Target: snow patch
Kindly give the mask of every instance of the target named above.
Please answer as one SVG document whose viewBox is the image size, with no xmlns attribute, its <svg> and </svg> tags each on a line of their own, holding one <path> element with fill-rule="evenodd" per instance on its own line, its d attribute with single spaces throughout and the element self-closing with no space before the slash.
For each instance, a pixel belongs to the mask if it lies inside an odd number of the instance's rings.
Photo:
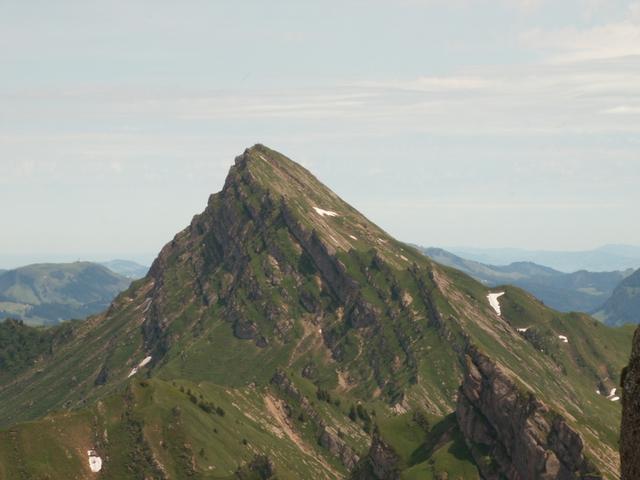
<svg viewBox="0 0 640 480">
<path fill-rule="evenodd" d="M 498 298 L 505 294 L 505 292 L 499 292 L 495 293 L 489 293 L 487 296 L 490 305 L 494 310 L 499 317 L 501 314 L 501 309 L 500 304 L 498 300 Z"/>
<path fill-rule="evenodd" d="M 136 374 L 139 370 L 141 368 L 145 366 L 152 360 L 152 356 L 147 356 L 135 367 L 133 368 L 127 378 L 129 378 Z"/>
<path fill-rule="evenodd" d="M 569 343 L 569 342 L 568 338 L 564 335 L 558 335 L 559 340 L 560 340 L 564 343 Z"/>
<path fill-rule="evenodd" d="M 520 333 L 526 333 L 530 327 L 525 327 L 527 328 L 517 328 L 517 331 Z"/>
<path fill-rule="evenodd" d="M 349 235 L 350 238 L 354 240 L 358 240 L 357 237 L 353 236 L 354 235 Z"/>
<path fill-rule="evenodd" d="M 268 163 L 268 160 L 261 154 L 259 154 L 259 157 L 264 161 Z"/>
<path fill-rule="evenodd" d="M 321 216 L 323 217 L 326 216 L 332 217 L 336 217 L 339 215 L 335 212 L 326 210 L 316 207 L 313 207 L 316 212 L 317 213 Z"/>
<path fill-rule="evenodd" d="M 102 461 L 101 457 L 99 457 L 95 451 L 96 450 L 88 450 L 87 453 L 89 461 L 89 466 L 92 472 L 95 473 L 100 472 L 102 467 Z"/>
<path fill-rule="evenodd" d="M 409 261 L 408 258 L 403 255 L 400 255 L 400 258 L 405 261 L 407 262 Z"/>
<path fill-rule="evenodd" d="M 145 314 L 149 309 L 151 305 L 152 301 L 151 297 L 146 300 L 146 305 L 142 313 Z"/>
<path fill-rule="evenodd" d="M 152 357 L 151 356 L 147 356 L 140 362 L 139 367 L 139 368 L 143 367 L 149 363 L 152 359 Z"/>
<path fill-rule="evenodd" d="M 615 397 L 610 398 L 610 401 L 615 402 L 615 401 L 619 401 L 621 399 L 617 396 L 613 396 Z"/>
</svg>

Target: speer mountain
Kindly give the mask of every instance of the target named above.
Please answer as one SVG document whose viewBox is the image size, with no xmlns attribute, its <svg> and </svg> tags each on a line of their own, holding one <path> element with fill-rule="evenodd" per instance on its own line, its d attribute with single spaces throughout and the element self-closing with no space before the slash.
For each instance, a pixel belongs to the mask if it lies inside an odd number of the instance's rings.
<svg viewBox="0 0 640 480">
<path fill-rule="evenodd" d="M 105 313 L 51 329 L 35 329 L 16 322 L 5 322 L 0 330 L 0 345 L 29 345 L 0 368 L 0 479 L 229 479 L 236 478 L 323 479 L 346 478 L 369 479 L 614 479 L 619 477 L 618 439 L 621 408 L 611 391 L 617 386 L 631 346 L 632 327 L 610 328 L 584 314 L 556 312 L 515 286 L 489 289 L 462 272 L 438 264 L 385 233 L 293 161 L 259 144 L 238 156 L 221 192 L 211 195 L 205 210 L 163 248 L 146 276 L 117 297 Z"/>
</svg>

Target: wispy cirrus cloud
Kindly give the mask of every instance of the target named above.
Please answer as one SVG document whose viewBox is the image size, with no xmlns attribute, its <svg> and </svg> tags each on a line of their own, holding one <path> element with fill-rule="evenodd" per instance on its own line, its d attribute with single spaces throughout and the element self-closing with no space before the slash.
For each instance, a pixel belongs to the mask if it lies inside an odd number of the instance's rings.
<svg viewBox="0 0 640 480">
<path fill-rule="evenodd" d="M 615 107 L 604 110 L 602 113 L 608 114 L 621 115 L 640 115 L 640 106 L 622 105 Z"/>
<path fill-rule="evenodd" d="M 520 40 L 525 47 L 541 51 L 547 54 L 552 61 L 561 62 L 572 62 L 640 55 L 640 2 L 634 2 L 628 6 L 625 18 L 621 20 L 583 28 L 571 25 L 556 29 L 535 28 L 524 32 L 520 35 Z"/>
</svg>

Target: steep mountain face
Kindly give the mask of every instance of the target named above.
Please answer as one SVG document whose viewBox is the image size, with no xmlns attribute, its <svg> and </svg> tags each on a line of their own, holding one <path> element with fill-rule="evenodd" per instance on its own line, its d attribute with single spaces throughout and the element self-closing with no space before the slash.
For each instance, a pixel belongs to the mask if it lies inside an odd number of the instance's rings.
<svg viewBox="0 0 640 480">
<path fill-rule="evenodd" d="M 594 315 L 609 325 L 637 324 L 640 323 L 640 269 L 622 281 L 600 310 Z"/>
<path fill-rule="evenodd" d="M 623 409 L 621 427 L 620 448 L 622 467 L 622 480 L 631 480 L 640 478 L 640 455 L 638 455 L 638 446 L 640 442 L 640 326 L 636 331 L 633 342 L 633 346 L 629 364 L 623 372 L 621 383 Z"/>
<path fill-rule="evenodd" d="M 76 262 L 67 264 L 39 264 L 23 267 L 0 274 L 0 318 L 17 318 L 31 324 L 51 324 L 70 319 L 78 319 L 101 312 L 107 308 L 116 295 L 128 288 L 130 280 L 100 265 L 88 262 Z"/>
<path fill-rule="evenodd" d="M 563 312 L 576 311 L 591 313 L 600 308 L 622 281 L 631 274 L 632 270 L 608 272 L 591 272 L 584 270 L 571 273 L 565 273 L 544 266 L 529 262 L 517 262 L 504 266 L 489 265 L 459 257 L 443 249 L 418 247 L 421 251 L 438 263 L 461 270 L 489 287 L 495 287 L 505 284 L 515 285 L 528 291 L 552 308 Z"/>
<path fill-rule="evenodd" d="M 329 478 L 398 478 L 478 478 L 486 470 L 478 453 L 509 444 L 527 445 L 529 418 L 522 413 L 518 427 L 508 431 L 486 412 L 499 411 L 499 399 L 487 394 L 466 416 L 453 415 L 460 398 L 467 393 L 469 352 L 478 352 L 526 397 L 531 393 L 553 421 L 548 426 L 558 440 L 542 439 L 536 443 L 536 455 L 565 461 L 565 448 L 577 472 L 590 461 L 603 478 L 618 478 L 616 445 L 620 407 L 608 390 L 617 384 L 631 338 L 631 329 L 609 329 L 586 315 L 556 313 L 516 287 L 494 293 L 461 272 L 438 265 L 379 229 L 300 166 L 280 154 L 258 144 L 237 158 L 221 192 L 211 196 L 205 211 L 163 248 L 147 275 L 118 297 L 105 313 L 71 326 L 55 349 L 32 357 L 9 379 L 0 383 L 0 454 L 0 478 L 85 478 L 100 458 L 100 478 Z M 482 413 L 493 429 L 491 438 L 474 436 L 463 419 Z M 519 455 L 510 456 L 514 471 L 518 471 Z"/>
</svg>

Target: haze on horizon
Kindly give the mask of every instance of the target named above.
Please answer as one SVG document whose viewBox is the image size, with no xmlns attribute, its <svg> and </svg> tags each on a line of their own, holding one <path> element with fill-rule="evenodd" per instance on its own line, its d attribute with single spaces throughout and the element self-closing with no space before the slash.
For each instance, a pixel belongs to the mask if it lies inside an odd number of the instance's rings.
<svg viewBox="0 0 640 480">
<path fill-rule="evenodd" d="M 63 0 L 56 2 L 1 2 L 0 7 L 0 60 L 4 66 L 0 86 L 0 198 L 4 228 L 0 240 L 0 268 L 47 260 L 131 258 L 146 262 L 205 206 L 209 194 L 219 191 L 234 157 L 258 141 L 305 165 L 337 193 L 394 236 L 407 242 L 437 246 L 513 247 L 554 250 L 582 250 L 606 244 L 640 244 L 637 214 L 640 194 L 640 1 L 567 0 L 561 4 L 548 0 L 432 0 L 321 2 L 220 2 L 118 1 L 97 3 Z"/>
</svg>

